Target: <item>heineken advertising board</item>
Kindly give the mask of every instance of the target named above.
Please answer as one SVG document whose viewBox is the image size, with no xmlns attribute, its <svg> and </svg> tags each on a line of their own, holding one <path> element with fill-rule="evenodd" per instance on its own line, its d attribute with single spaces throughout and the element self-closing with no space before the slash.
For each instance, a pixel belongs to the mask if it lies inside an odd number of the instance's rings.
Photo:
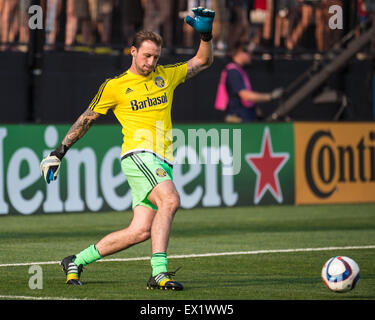
<svg viewBox="0 0 375 320">
<path fill-rule="evenodd" d="M 130 189 L 120 166 L 120 160 L 122 137 L 120 125 L 94 125 L 83 138 L 72 147 L 63 159 L 58 179 L 47 186 L 40 174 L 39 164 L 42 159 L 59 144 L 71 125 L 0 125 L 0 215 L 96 211 L 123 210 L 130 210 L 132 201 Z M 175 159 L 174 172 L 174 182 L 180 194 L 182 208 L 282 204 L 294 204 L 294 141 L 292 124 L 248 124 L 238 125 L 218 124 L 202 125 L 178 125 L 173 130 L 173 151 Z"/>
</svg>

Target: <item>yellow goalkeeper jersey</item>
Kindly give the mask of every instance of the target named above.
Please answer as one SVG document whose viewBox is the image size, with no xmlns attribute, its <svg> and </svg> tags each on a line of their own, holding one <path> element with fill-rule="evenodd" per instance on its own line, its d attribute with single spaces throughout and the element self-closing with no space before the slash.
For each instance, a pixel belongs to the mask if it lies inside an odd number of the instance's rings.
<svg viewBox="0 0 375 320">
<path fill-rule="evenodd" d="M 122 126 L 123 140 L 121 157 L 136 151 L 145 151 L 152 152 L 171 164 L 173 163 L 172 133 L 171 110 L 173 99 L 173 94 L 176 87 L 185 81 L 187 70 L 187 62 L 170 65 L 158 65 L 153 72 L 147 76 L 137 75 L 128 70 L 120 76 L 106 80 L 101 86 L 98 92 L 88 107 L 95 112 L 105 115 L 110 108 Z"/>
</svg>

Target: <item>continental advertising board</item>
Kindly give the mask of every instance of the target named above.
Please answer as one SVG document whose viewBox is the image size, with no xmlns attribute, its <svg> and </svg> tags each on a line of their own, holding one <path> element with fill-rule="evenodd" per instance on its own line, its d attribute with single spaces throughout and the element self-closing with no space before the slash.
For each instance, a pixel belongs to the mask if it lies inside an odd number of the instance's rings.
<svg viewBox="0 0 375 320">
<path fill-rule="evenodd" d="M 66 155 L 62 163 L 58 179 L 47 185 L 41 177 L 39 168 L 40 160 L 60 143 L 70 126 L 64 125 L 0 125 L 0 215 L 72 212 L 123 210 L 131 210 L 131 191 L 120 166 L 120 159 L 122 139 L 121 128 L 116 125 L 94 125 L 85 136 L 74 145 Z M 182 208 L 284 204 L 294 204 L 294 141 L 292 124 L 250 124 L 246 125 L 204 124 L 200 125 L 180 125 L 173 129 L 173 147 L 175 160 L 174 171 L 174 182 L 180 194 Z"/>
<path fill-rule="evenodd" d="M 375 202 L 375 123 L 294 123 L 295 147 L 295 158 L 296 204 L 350 203 L 359 202 Z"/>
</svg>

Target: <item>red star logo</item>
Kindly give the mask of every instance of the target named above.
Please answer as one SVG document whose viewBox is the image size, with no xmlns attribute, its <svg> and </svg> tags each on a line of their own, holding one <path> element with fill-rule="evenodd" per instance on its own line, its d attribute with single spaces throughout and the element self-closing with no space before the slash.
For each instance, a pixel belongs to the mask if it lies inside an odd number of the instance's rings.
<svg viewBox="0 0 375 320">
<path fill-rule="evenodd" d="M 264 132 L 261 150 L 260 154 L 246 154 L 245 158 L 251 167 L 257 175 L 254 199 L 254 203 L 258 204 L 263 197 L 266 191 L 269 190 L 278 203 L 282 203 L 283 199 L 282 192 L 279 181 L 278 173 L 290 157 L 288 153 L 275 153 L 272 149 L 272 143 L 268 126 L 266 127 Z"/>
</svg>

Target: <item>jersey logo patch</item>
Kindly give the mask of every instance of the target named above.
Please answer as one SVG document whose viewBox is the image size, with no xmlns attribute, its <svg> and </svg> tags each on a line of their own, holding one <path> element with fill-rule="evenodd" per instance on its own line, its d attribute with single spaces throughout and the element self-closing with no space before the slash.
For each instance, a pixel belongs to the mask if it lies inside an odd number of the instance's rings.
<svg viewBox="0 0 375 320">
<path fill-rule="evenodd" d="M 157 168 L 156 170 L 156 174 L 157 176 L 163 178 L 161 177 L 165 177 L 167 174 L 165 170 L 161 168 Z"/>
<path fill-rule="evenodd" d="M 155 85 L 159 88 L 164 88 L 165 84 L 165 80 L 162 77 L 158 76 L 154 79 L 154 81 Z"/>
<path fill-rule="evenodd" d="M 127 88 L 126 93 L 127 94 L 131 93 L 132 91 L 133 93 L 133 90 L 129 88 Z"/>
</svg>

